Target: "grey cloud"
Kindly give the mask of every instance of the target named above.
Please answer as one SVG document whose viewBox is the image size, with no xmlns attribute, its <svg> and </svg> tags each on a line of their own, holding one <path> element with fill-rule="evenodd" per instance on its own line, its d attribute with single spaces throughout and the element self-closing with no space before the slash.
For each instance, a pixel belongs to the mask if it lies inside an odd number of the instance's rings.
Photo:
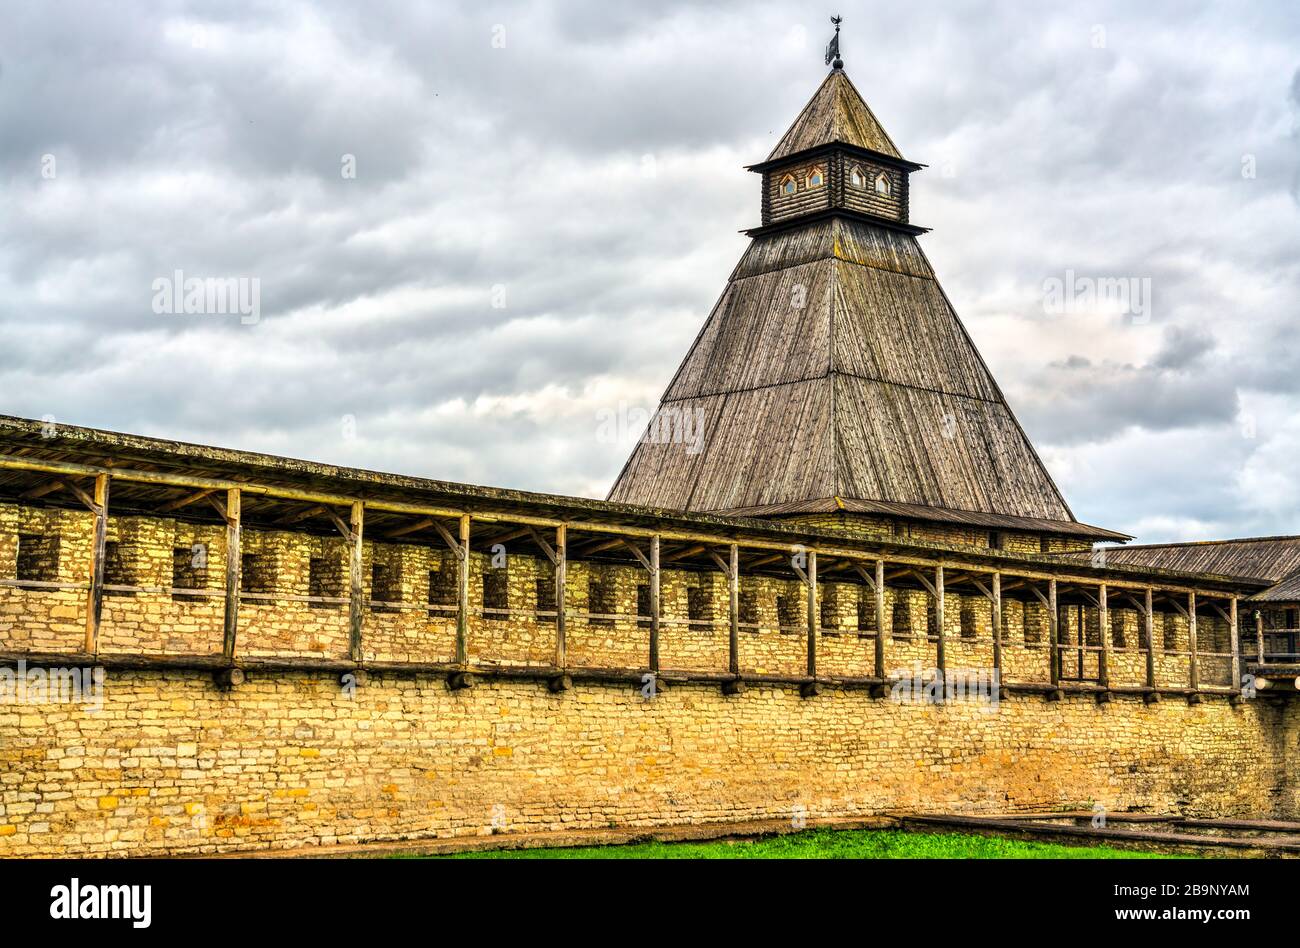
<svg viewBox="0 0 1300 948">
<path fill-rule="evenodd" d="M 1215 349 L 1215 341 L 1209 333 L 1196 329 L 1189 329 L 1178 326 L 1168 326 L 1165 331 L 1163 346 L 1152 362 L 1153 368 L 1170 370 L 1184 370 L 1193 368 Z"/>
</svg>

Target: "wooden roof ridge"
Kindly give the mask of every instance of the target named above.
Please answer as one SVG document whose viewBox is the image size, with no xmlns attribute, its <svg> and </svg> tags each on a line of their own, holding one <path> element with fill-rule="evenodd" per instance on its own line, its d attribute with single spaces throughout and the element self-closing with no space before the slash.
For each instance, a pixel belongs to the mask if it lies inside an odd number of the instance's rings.
<svg viewBox="0 0 1300 948">
<path fill-rule="evenodd" d="M 826 77 L 768 156 L 767 162 L 796 155 L 814 148 L 831 144 L 845 144 L 882 154 L 897 159 L 903 159 L 897 147 L 843 69 L 834 69 Z"/>
</svg>

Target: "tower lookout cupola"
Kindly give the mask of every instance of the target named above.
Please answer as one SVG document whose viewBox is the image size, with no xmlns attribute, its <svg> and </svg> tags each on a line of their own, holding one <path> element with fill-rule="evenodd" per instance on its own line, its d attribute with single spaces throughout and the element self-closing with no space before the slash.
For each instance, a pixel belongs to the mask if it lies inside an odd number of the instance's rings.
<svg viewBox="0 0 1300 948">
<path fill-rule="evenodd" d="M 841 66 L 833 69 L 767 158 L 747 169 L 763 175 L 762 227 L 750 232 L 751 236 L 815 216 L 842 213 L 918 234 L 926 229 L 912 226 L 909 220 L 909 175 L 925 166 L 903 158 Z"/>
</svg>

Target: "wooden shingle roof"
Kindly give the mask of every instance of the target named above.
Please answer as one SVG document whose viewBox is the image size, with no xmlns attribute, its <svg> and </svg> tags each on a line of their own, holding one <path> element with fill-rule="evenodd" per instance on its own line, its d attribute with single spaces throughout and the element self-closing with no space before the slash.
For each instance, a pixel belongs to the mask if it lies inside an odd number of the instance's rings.
<svg viewBox="0 0 1300 948">
<path fill-rule="evenodd" d="M 666 439 L 639 442 L 609 496 L 611 500 L 689 510 L 769 515 L 842 509 L 1115 539 L 1125 535 L 1078 523 L 1020 427 L 949 302 L 913 235 L 848 217 L 830 217 L 754 240 L 663 397 L 660 415 L 696 418 L 704 434 L 697 446 Z"/>
<path fill-rule="evenodd" d="M 842 69 L 835 69 L 829 74 L 765 161 L 770 162 L 828 144 L 845 144 L 901 160 L 900 152 Z"/>
<path fill-rule="evenodd" d="M 1132 546 L 1105 549 L 1106 562 L 1181 571 L 1199 572 L 1265 581 L 1276 584 L 1253 598 L 1257 601 L 1300 601 L 1300 536 L 1277 536 Z M 1075 554 L 1065 554 L 1063 558 L 1078 559 Z"/>
</svg>

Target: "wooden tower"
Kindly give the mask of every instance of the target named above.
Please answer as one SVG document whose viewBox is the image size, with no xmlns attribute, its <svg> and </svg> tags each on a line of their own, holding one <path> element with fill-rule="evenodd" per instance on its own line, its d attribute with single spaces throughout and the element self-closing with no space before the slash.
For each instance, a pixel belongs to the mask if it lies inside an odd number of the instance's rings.
<svg viewBox="0 0 1300 948">
<path fill-rule="evenodd" d="M 608 495 L 611 500 L 693 511 L 789 518 L 872 535 L 917 537 L 942 542 L 1043 552 L 1085 548 L 1094 540 L 1127 538 L 1077 521 L 1015 417 L 940 285 L 916 238 L 927 230 L 910 223 L 910 175 L 925 166 L 905 160 L 837 61 L 830 73 L 766 160 L 749 168 L 762 177 L 761 226 L 747 232 L 753 240 L 662 398 L 658 422 L 637 446 Z M 692 442 L 672 436 L 673 422 L 684 419 L 702 435 Z"/>
</svg>

